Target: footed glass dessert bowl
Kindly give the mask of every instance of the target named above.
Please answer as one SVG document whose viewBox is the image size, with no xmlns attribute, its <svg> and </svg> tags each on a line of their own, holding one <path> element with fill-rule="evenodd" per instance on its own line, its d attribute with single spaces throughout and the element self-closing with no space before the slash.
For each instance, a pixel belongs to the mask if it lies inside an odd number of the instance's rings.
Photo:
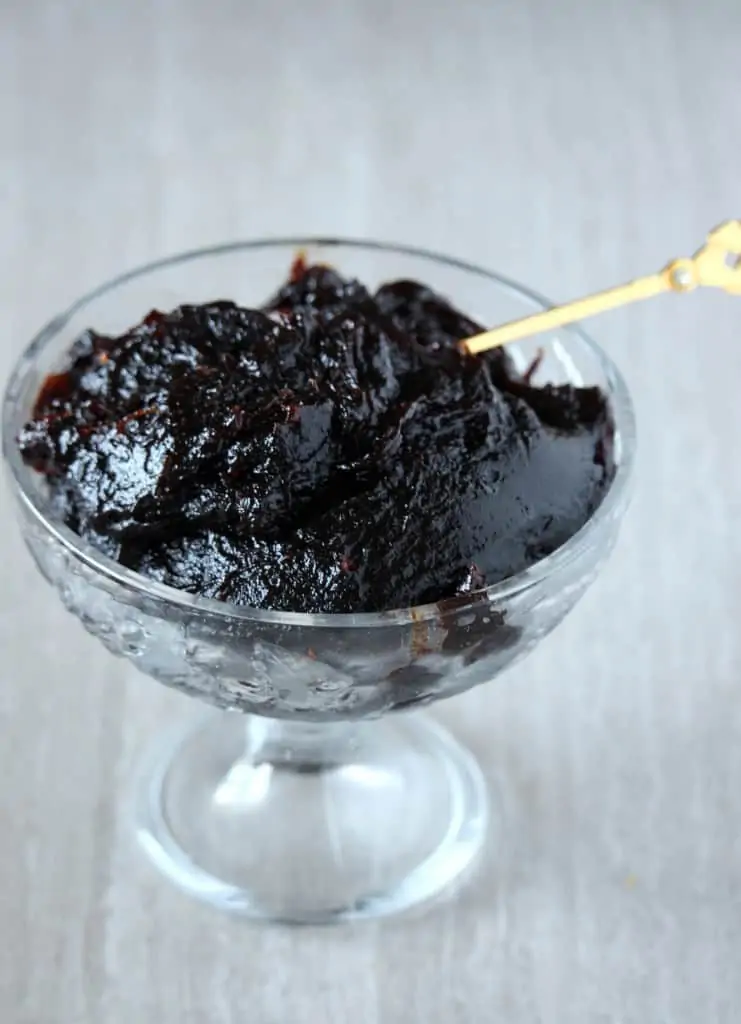
<svg viewBox="0 0 741 1024">
<path fill-rule="evenodd" d="M 321 614 L 256 609 L 188 593 L 132 571 L 95 548 L 66 526 L 52 503 L 44 477 L 23 461 L 17 442 L 45 380 L 63 369 L 73 343 L 89 326 L 107 334 L 123 333 L 150 310 L 228 298 L 255 307 L 273 292 L 299 249 L 311 264 L 327 263 L 373 287 L 392 279 L 422 280 L 480 323 L 493 326 L 547 306 L 534 294 L 478 267 L 419 250 L 375 243 L 309 239 L 291 239 L 228 245 L 186 254 L 141 268 L 99 288 L 50 322 L 30 344 L 8 382 L 3 411 L 3 445 L 23 537 L 38 567 L 69 609 L 113 654 L 127 658 L 147 675 L 213 705 L 201 719 L 163 738 L 143 767 L 136 802 L 136 828 L 141 844 L 163 872 L 186 891 L 218 907 L 271 921 L 318 923 L 378 916 L 402 910 L 441 893 L 473 864 L 490 830 L 488 789 L 473 757 L 441 727 L 420 713 L 397 713 L 455 695 L 494 678 L 552 630 L 581 597 L 613 547 L 627 500 L 635 443 L 633 410 L 624 382 L 607 356 L 576 327 L 507 347 L 517 371 L 534 367 L 532 382 L 599 387 L 611 417 L 614 472 L 605 495 L 586 522 L 562 545 L 513 577 L 430 604 L 381 612 Z"/>
</svg>

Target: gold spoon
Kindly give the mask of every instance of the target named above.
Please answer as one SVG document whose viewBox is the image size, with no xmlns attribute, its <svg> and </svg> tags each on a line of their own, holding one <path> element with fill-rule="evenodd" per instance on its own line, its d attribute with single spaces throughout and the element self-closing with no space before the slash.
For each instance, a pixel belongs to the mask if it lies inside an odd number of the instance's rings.
<svg viewBox="0 0 741 1024">
<path fill-rule="evenodd" d="M 741 295 L 741 220 L 730 220 L 709 233 L 705 244 L 693 257 L 675 259 L 659 272 L 633 281 L 503 325 L 460 341 L 458 346 L 464 353 L 474 354 L 571 323 L 637 301 L 650 298 L 668 291 L 684 293 L 699 287 L 718 287 L 731 294 Z"/>
</svg>

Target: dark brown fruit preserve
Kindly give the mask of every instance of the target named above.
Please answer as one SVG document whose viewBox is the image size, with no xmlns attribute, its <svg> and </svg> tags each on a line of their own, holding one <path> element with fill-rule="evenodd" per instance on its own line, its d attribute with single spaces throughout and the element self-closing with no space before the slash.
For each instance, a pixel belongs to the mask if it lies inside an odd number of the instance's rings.
<svg viewBox="0 0 741 1024">
<path fill-rule="evenodd" d="M 455 343 L 482 328 L 428 288 L 413 281 L 392 281 L 371 294 L 360 282 L 342 279 L 333 269 L 296 263 L 287 282 L 261 310 L 245 309 L 226 301 L 153 313 L 120 338 L 88 332 L 73 346 L 66 371 L 47 378 L 19 442 L 25 461 L 46 476 L 55 513 L 85 539 L 133 570 L 175 587 L 240 605 L 305 612 L 377 611 L 438 601 L 473 591 L 517 573 L 562 545 L 584 524 L 601 501 L 613 475 L 612 426 L 605 398 L 600 390 L 533 386 L 515 372 L 505 352 L 465 358 Z"/>
</svg>

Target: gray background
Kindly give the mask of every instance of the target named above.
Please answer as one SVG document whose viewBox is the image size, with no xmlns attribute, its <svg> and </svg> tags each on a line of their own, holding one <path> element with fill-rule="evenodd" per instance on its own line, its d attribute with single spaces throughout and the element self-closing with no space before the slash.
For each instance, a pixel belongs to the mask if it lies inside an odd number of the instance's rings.
<svg viewBox="0 0 741 1024">
<path fill-rule="evenodd" d="M 740 694 L 741 514 L 741 299 L 707 294 L 662 299 L 594 321 L 592 331 L 622 365 L 636 396 L 641 446 L 636 495 L 617 553 L 602 578 L 564 626 L 530 659 L 499 681 L 435 710 L 475 751 L 516 808 L 504 861 L 488 856 L 475 882 L 445 907 L 402 921 L 334 931 L 254 929 L 192 904 L 158 878 L 134 847 L 125 805 L 137 751 L 187 704 L 116 662 L 69 617 L 36 575 L 14 529 L 6 490 L 0 491 L 0 781 L 0 1020 L 5 1024 L 148 1024 L 486 1022 L 581 1024 L 709 1024 L 741 1020 L 741 698 Z M 561 299 L 655 269 L 671 256 L 690 252 L 714 223 L 741 213 L 741 7 L 736 0 L 444 2 L 199 3 L 195 0 L 113 3 L 0 0 L 0 375 L 41 323 L 87 287 L 138 262 L 203 243 L 268 233 L 343 232 L 427 245 L 489 265 Z"/>
</svg>

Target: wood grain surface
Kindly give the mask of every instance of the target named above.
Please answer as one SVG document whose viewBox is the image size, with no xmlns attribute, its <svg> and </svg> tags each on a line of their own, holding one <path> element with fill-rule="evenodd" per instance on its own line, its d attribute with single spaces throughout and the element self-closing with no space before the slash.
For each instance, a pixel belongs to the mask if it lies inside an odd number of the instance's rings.
<svg viewBox="0 0 741 1024">
<path fill-rule="evenodd" d="M 444 906 L 403 920 L 336 930 L 254 928 L 192 904 L 158 877 L 135 848 L 127 803 L 140 748 L 188 704 L 114 660 L 71 619 L 35 572 L 15 530 L 7 489 L 0 489 L 0 1021 L 4 1024 L 489 1024 L 728 1024 L 741 1020 L 741 369 L 741 300 L 704 294 L 662 299 L 594 321 L 591 330 L 620 363 L 636 396 L 641 448 L 634 503 L 609 568 L 571 617 L 530 659 L 495 683 L 434 710 L 475 751 L 509 807 L 504 856 L 497 862 L 493 845 L 472 884 Z M 715 222 L 741 214 L 741 7 L 736 0 L 567 0 L 266 3 L 177 0 L 0 0 L 0 374 L 3 378 L 34 330 L 79 293 L 124 268 L 183 248 L 233 238 L 305 231 L 371 236 L 432 246 L 501 270 L 560 300 L 656 269 L 672 256 L 692 251 Z"/>
</svg>

